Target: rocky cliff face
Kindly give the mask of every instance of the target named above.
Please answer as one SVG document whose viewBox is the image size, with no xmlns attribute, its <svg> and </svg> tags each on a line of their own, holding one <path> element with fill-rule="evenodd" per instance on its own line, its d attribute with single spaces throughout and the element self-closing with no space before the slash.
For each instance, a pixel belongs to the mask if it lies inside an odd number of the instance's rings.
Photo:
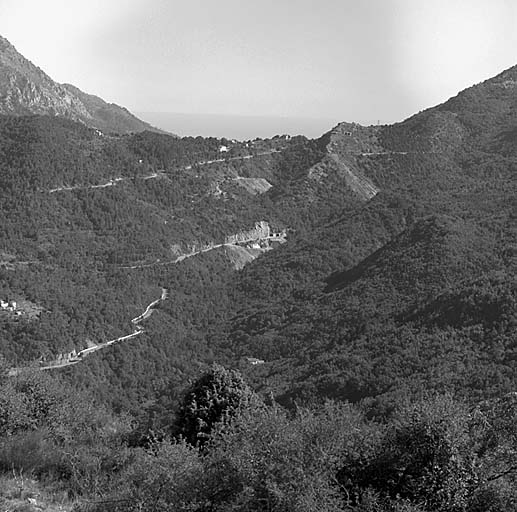
<svg viewBox="0 0 517 512">
<path fill-rule="evenodd" d="M 262 221 L 256 223 L 254 228 L 248 231 L 243 231 L 233 235 L 227 236 L 225 239 L 225 244 L 234 244 L 243 243 L 251 241 L 256 241 L 269 238 L 271 234 L 271 230 L 268 222 Z"/>
<path fill-rule="evenodd" d="M 357 197 L 364 201 L 368 201 L 379 192 L 379 188 L 362 172 L 357 164 L 357 158 L 382 152 L 382 147 L 377 138 L 378 127 L 366 127 L 353 123 L 341 123 L 319 140 L 326 145 L 326 154 L 321 161 L 314 165 L 309 171 L 309 178 L 319 181 L 324 180 L 330 173 L 340 176 Z"/>
<path fill-rule="evenodd" d="M 34 65 L 24 57 L 4 38 L 0 36 L 0 114 L 19 115 L 40 114 L 65 117 L 77 121 L 106 132 L 127 133 L 147 130 L 160 131 L 146 123 L 140 120 L 125 109 L 114 104 L 108 104 L 100 98 L 86 94 L 71 85 L 62 85 L 55 82 L 39 68 Z"/>
</svg>

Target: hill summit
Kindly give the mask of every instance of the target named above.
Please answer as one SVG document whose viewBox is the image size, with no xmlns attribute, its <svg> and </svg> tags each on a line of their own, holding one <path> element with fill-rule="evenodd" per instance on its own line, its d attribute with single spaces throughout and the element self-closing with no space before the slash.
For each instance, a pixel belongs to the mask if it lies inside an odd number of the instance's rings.
<svg viewBox="0 0 517 512">
<path fill-rule="evenodd" d="M 119 133 L 141 132 L 147 130 L 160 132 L 149 124 L 139 119 L 124 108 L 112 103 L 108 103 L 98 97 L 87 94 L 72 85 L 56 83 L 43 71 L 19 53 L 8 40 L 0 36 L 0 114 L 21 115 L 40 114 L 65 117 L 103 131 Z"/>
</svg>

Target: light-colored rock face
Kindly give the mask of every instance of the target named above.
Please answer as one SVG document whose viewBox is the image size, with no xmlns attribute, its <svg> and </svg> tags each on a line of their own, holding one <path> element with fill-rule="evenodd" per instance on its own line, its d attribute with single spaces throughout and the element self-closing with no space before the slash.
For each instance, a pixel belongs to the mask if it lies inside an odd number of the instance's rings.
<svg viewBox="0 0 517 512">
<path fill-rule="evenodd" d="M 243 247 L 236 245 L 229 245 L 225 247 L 226 254 L 234 268 L 237 270 L 241 270 L 248 263 L 252 261 L 258 257 L 266 251 L 266 249 L 254 248 L 249 248 Z"/>
<path fill-rule="evenodd" d="M 261 194 L 267 192 L 272 186 L 266 179 L 262 178 L 254 178 L 236 177 L 235 180 L 238 184 L 245 188 L 247 192 L 253 195 Z"/>
<path fill-rule="evenodd" d="M 159 131 L 148 124 L 138 119 L 125 109 L 116 105 L 107 103 L 97 97 L 89 95 L 70 85 L 62 85 L 55 82 L 45 73 L 20 54 L 16 50 L 6 39 L 0 36 L 0 114 L 17 115 L 39 114 L 65 117 L 104 131 L 110 131 L 120 133 L 136 132 L 146 130 Z"/>
<path fill-rule="evenodd" d="M 15 48 L 4 38 L 0 38 L 0 112 L 7 114 L 46 113 L 61 115 L 78 120 L 82 117 L 91 118 L 91 116 L 82 102 L 69 93 L 65 88 L 55 82 L 46 74 L 17 52 Z"/>
<path fill-rule="evenodd" d="M 327 155 L 310 169 L 308 175 L 309 179 L 321 182 L 325 180 L 329 175 L 334 174 L 340 176 L 359 199 L 367 201 L 376 196 L 380 189 L 362 172 L 357 164 L 357 159 L 365 155 L 379 154 L 384 151 L 377 139 L 377 127 L 366 127 L 353 123 L 339 123 L 328 135 L 328 143 L 326 147 Z"/>
<path fill-rule="evenodd" d="M 337 155 L 332 154 L 328 156 L 334 164 L 336 169 L 343 177 L 349 188 L 355 192 L 357 196 L 366 201 L 372 199 L 380 191 L 373 183 L 373 182 L 362 173 L 343 162 Z"/>
<path fill-rule="evenodd" d="M 52 83 L 46 80 L 39 84 L 30 80 L 25 76 L 15 71 L 6 73 L 5 86 L 0 89 L 0 112 L 4 114 L 24 114 L 28 113 L 58 115 L 78 121 L 93 120 L 92 116 L 88 111 L 83 103 L 58 84 Z"/>
<path fill-rule="evenodd" d="M 227 244 L 235 244 L 247 242 L 256 240 L 260 240 L 269 238 L 271 234 L 271 230 L 269 225 L 266 221 L 261 221 L 256 223 L 254 228 L 248 231 L 243 231 L 239 233 L 226 237 L 225 242 Z"/>
</svg>

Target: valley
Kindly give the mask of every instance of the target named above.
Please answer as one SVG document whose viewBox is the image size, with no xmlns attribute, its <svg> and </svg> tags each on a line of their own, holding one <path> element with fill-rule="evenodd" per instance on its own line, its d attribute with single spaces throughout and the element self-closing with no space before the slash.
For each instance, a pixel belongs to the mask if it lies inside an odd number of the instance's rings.
<svg viewBox="0 0 517 512">
<path fill-rule="evenodd" d="M 52 509 L 70 512 L 204 511 L 355 512 L 494 512 L 515 510 L 517 501 L 517 397 L 517 95 L 517 66 L 461 92 L 449 100 L 394 124 L 365 126 L 345 120 L 317 138 L 283 135 L 244 141 L 212 137 L 178 137 L 153 128 L 123 108 L 53 81 L 0 37 L 0 504 L 7 510 L 39 512 L 40 488 L 62 501 Z"/>
<path fill-rule="evenodd" d="M 436 297 L 438 288 L 428 282 L 400 294 L 354 294 L 346 301 L 326 285 L 337 274 L 350 271 L 431 216 L 439 227 L 445 218 L 469 220 L 463 227 L 480 239 L 471 275 L 482 276 L 489 268 L 507 274 L 505 259 L 498 253 L 512 220 L 513 162 L 511 155 L 495 164 L 491 147 L 479 147 L 475 162 L 466 174 L 463 141 L 451 149 L 451 139 L 441 135 L 451 128 L 448 117 L 431 110 L 392 127 L 364 127 L 344 122 L 317 140 L 283 137 L 244 143 L 213 139 L 179 139 L 160 134 L 137 134 L 121 138 L 102 136 L 72 123 L 40 118 L 5 121 L 3 136 L 12 137 L 12 125 L 34 134 L 37 152 L 49 135 L 62 140 L 58 145 L 46 145 L 45 153 L 27 153 L 16 172 L 3 173 L 14 200 L 6 201 L 3 251 L 15 256 L 3 270 L 5 296 L 25 297 L 48 308 L 37 323 L 5 325 L 7 344 L 18 368 L 42 355 L 52 361 L 55 353 L 81 353 L 85 348 L 62 334 L 72 325 L 78 339 L 93 339 L 113 330 L 110 340 L 130 339 L 139 333 L 124 334 L 123 319 L 158 286 L 176 291 L 161 307 L 160 319 L 149 327 L 145 340 L 157 354 L 164 348 L 159 333 L 169 329 L 173 336 L 165 351 L 172 356 L 152 356 L 150 363 L 160 368 L 155 375 L 165 375 L 174 368 L 186 376 L 212 358 L 234 365 L 250 356 L 266 360 L 270 379 L 263 380 L 261 371 L 244 368 L 258 389 L 291 400 L 347 385 L 347 379 L 358 380 L 351 369 L 338 374 L 337 382 L 321 384 L 332 377 L 313 365 L 324 365 L 324 348 L 372 341 L 400 328 L 388 311 L 403 315 L 406 308 L 417 308 Z M 86 373 L 105 374 L 116 384 L 141 355 L 137 349 L 131 348 L 111 359 L 100 358 L 84 366 Z M 359 390 L 343 391 L 343 397 L 356 399 L 388 392 L 367 382 Z M 386 272 L 367 279 L 366 290 L 395 286 Z M 237 184 L 239 180 L 262 180 L 270 185 L 256 194 Z M 412 258 L 425 258 L 413 246 L 399 256 L 412 269 Z M 443 247 L 454 261 L 465 242 Z M 17 139 L 10 139 L 7 162 L 15 162 Z M 496 178 L 487 184 L 485 166 L 497 167 Z M 146 397 L 146 375 L 133 371 Z M 268 219 L 267 230 L 249 228 L 259 219 Z M 75 365 L 68 370 L 72 379 L 85 378 Z M 442 282 L 457 283 L 468 275 L 457 273 Z M 426 268 L 443 267 L 442 260 L 428 260 Z M 413 325 L 406 325 L 417 339 L 423 334 Z M 332 303 L 341 304 L 334 314 L 338 323 L 331 318 Z M 60 290 L 81 290 L 81 298 Z M 42 277 L 50 272 L 57 285 Z M 32 344 L 16 342 L 28 335 Z M 60 163 L 48 168 L 49 157 Z M 363 304 L 360 315 L 354 302 Z M 373 322 L 363 318 L 368 310 Z M 21 267 L 16 261 L 32 262 Z M 222 147 L 230 150 L 220 157 Z"/>
</svg>

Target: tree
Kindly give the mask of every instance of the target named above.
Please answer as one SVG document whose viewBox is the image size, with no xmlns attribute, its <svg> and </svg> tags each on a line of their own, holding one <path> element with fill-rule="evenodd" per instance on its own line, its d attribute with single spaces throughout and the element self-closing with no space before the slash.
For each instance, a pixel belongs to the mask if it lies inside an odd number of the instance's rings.
<svg viewBox="0 0 517 512">
<path fill-rule="evenodd" d="M 202 446 L 208 439 L 215 424 L 233 416 L 237 412 L 242 409 L 259 403 L 260 401 L 256 394 L 247 385 L 238 371 L 226 369 L 219 365 L 214 364 L 209 371 L 192 384 L 185 394 L 179 410 L 176 425 L 177 433 L 183 437 L 194 446 Z"/>
</svg>

